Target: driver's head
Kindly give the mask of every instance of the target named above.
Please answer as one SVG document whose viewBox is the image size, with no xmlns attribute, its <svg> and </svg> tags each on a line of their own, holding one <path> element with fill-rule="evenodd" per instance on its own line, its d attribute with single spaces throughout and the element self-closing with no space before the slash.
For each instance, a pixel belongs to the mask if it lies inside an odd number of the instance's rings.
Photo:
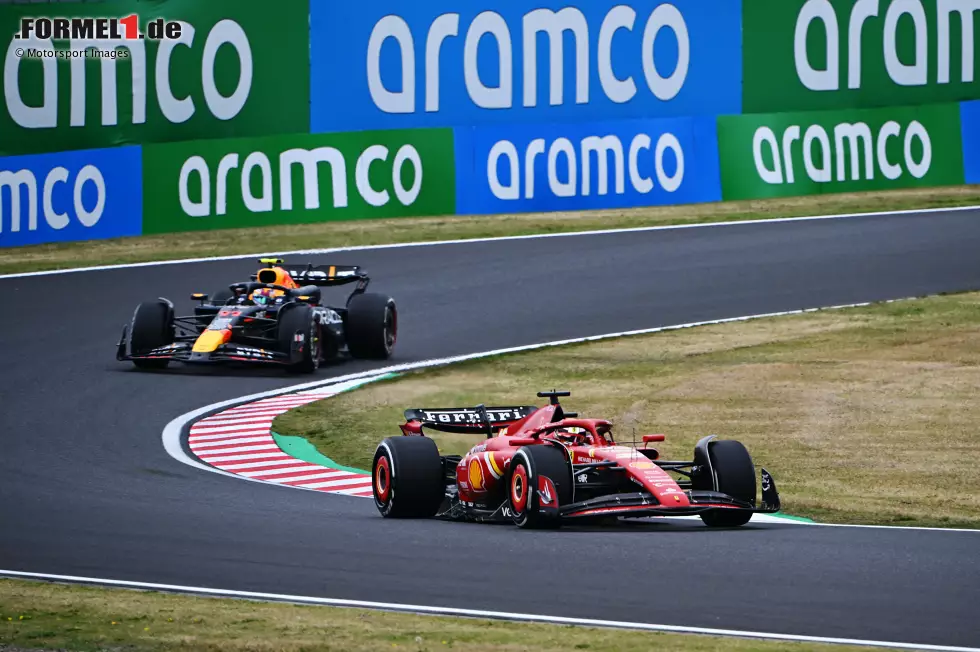
<svg viewBox="0 0 980 652">
<path fill-rule="evenodd" d="M 274 301 L 274 294 L 272 288 L 261 288 L 254 291 L 251 298 L 254 304 L 260 306 L 266 306 L 271 305 Z"/>
<path fill-rule="evenodd" d="M 555 433 L 555 435 L 559 441 L 567 445 L 572 445 L 576 444 L 579 440 L 579 436 L 574 433 L 564 430 L 560 430 Z"/>
</svg>

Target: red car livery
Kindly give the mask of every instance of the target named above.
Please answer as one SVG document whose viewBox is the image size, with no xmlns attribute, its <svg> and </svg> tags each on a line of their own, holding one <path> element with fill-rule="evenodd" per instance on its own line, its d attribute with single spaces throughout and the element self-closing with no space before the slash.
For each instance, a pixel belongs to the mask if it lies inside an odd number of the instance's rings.
<svg viewBox="0 0 980 652">
<path fill-rule="evenodd" d="M 709 526 L 733 527 L 747 523 L 754 512 L 778 512 L 780 502 L 773 478 L 765 469 L 761 470 L 762 499 L 757 505 L 755 468 L 745 447 L 737 441 L 705 437 L 696 444 L 693 461 L 666 461 L 648 444 L 665 440 L 663 435 L 644 435 L 642 448 L 616 444 L 610 420 L 585 419 L 564 410 L 558 399 L 571 393 L 554 391 L 537 393 L 550 399 L 547 406 L 486 407 L 406 410 L 402 436 L 384 439 L 377 448 L 372 468 L 375 502 L 382 516 L 487 521 L 511 521 L 521 527 L 558 527 L 563 521 L 588 518 L 698 515 Z M 486 435 L 486 439 L 463 456 L 440 454 L 434 441 L 424 435 L 426 429 Z"/>
</svg>

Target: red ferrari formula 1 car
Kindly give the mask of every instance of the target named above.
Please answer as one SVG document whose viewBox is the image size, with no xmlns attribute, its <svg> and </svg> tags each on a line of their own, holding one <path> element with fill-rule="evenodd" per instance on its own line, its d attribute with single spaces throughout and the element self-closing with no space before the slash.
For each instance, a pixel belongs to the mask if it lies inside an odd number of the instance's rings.
<svg viewBox="0 0 980 652">
<path fill-rule="evenodd" d="M 664 461 L 648 444 L 665 440 L 662 434 L 644 435 L 642 447 L 616 445 L 609 420 L 581 419 L 574 413 L 564 411 L 558 399 L 571 393 L 554 391 L 537 393 L 551 400 L 542 408 L 532 406 L 405 410 L 407 422 L 400 426 L 404 436 L 384 439 L 378 446 L 372 467 L 374 502 L 384 517 L 419 518 L 437 517 L 485 522 L 510 521 L 523 528 L 557 527 L 564 521 L 597 517 L 699 516 L 707 526 L 732 527 L 746 524 L 755 512 L 774 513 L 781 507 L 774 480 L 765 469 L 761 469 L 762 503 L 756 503 L 755 467 L 742 443 L 708 436 L 696 443 L 693 461 Z M 474 447 L 464 456 L 440 454 L 434 441 L 424 435 L 425 428 L 458 433 L 485 433 L 487 439 Z"/>
</svg>

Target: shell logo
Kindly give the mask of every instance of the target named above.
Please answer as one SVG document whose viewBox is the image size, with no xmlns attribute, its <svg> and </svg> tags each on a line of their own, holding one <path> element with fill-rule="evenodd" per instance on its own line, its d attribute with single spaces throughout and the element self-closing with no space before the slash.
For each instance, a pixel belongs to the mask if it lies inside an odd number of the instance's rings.
<svg viewBox="0 0 980 652">
<path fill-rule="evenodd" d="M 655 465 L 649 462 L 636 462 L 629 465 L 631 468 L 644 469 L 651 469 L 655 467 Z"/>
<path fill-rule="evenodd" d="M 484 480 L 482 467 L 478 460 L 479 459 L 473 459 L 470 463 L 468 473 L 469 478 L 472 489 L 478 491 L 483 490 L 484 486 Z"/>
</svg>

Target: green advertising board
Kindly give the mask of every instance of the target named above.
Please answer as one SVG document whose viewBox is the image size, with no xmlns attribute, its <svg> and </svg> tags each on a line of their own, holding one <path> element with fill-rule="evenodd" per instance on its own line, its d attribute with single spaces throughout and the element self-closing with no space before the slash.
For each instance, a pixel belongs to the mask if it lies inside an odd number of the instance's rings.
<svg viewBox="0 0 980 652">
<path fill-rule="evenodd" d="M 0 33 L 6 41 L 2 80 L 4 96 L 0 119 L 0 155 L 99 148 L 136 143 L 247 136 L 309 131 L 309 38 L 307 2 L 279 2 L 272 11 L 268 4 L 233 0 L 160 0 L 153 2 L 134 0 L 114 0 L 89 4 L 50 3 L 23 5 L 0 4 Z M 122 17 L 137 14 L 141 32 L 146 33 L 148 23 L 159 18 L 182 23 L 180 39 L 90 40 L 14 39 L 25 17 L 78 18 Z M 89 56 L 72 58 L 49 56 L 55 52 L 79 51 L 85 45 Z M 115 52 L 116 59 L 104 55 Z"/>
<path fill-rule="evenodd" d="M 748 199 L 840 192 L 883 190 L 964 183 L 959 110 L 958 104 L 837 111 L 720 116 L 717 120 L 723 200 Z"/>
<path fill-rule="evenodd" d="M 207 140 L 143 146 L 143 234 L 210 229 L 237 228 L 351 219 L 452 214 L 455 208 L 454 136 L 449 128 L 325 134 L 301 134 L 244 139 Z"/>
<path fill-rule="evenodd" d="M 921 104 L 980 98 L 980 83 L 974 80 L 980 72 L 980 48 L 974 48 L 974 36 L 980 27 L 980 3 L 975 0 L 743 0 L 743 113 L 752 113 Z"/>
</svg>

